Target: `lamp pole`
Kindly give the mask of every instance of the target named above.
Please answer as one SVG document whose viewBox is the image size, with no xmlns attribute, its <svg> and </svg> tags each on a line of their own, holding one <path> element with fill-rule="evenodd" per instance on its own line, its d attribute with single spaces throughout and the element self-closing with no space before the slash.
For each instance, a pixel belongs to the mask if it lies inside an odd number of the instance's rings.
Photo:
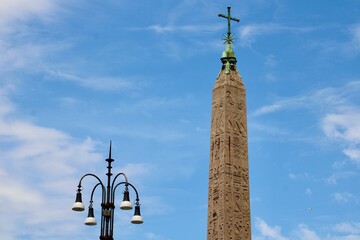
<svg viewBox="0 0 360 240">
<path fill-rule="evenodd" d="M 106 173 L 107 177 L 107 185 L 105 186 L 99 177 L 94 174 L 90 173 L 83 175 L 80 179 L 78 186 L 75 203 L 73 205 L 72 210 L 77 211 L 84 211 L 85 209 L 84 205 L 82 202 L 82 180 L 86 177 L 90 176 L 95 178 L 99 181 L 93 188 L 91 193 L 90 202 L 88 210 L 88 216 L 85 220 L 84 224 L 89 226 L 96 225 L 97 222 L 94 216 L 93 201 L 94 193 L 97 187 L 101 186 L 102 196 L 101 209 L 102 207 L 101 217 L 101 221 L 100 240 L 113 240 L 113 232 L 115 201 L 115 193 L 118 186 L 122 185 L 126 186 L 123 192 L 123 200 L 120 205 L 120 209 L 125 210 L 132 210 L 132 204 L 130 201 L 129 187 L 133 189 L 136 193 L 135 210 L 134 214 L 131 220 L 131 223 L 136 224 L 142 224 L 143 220 L 140 211 L 140 206 L 138 192 L 132 184 L 128 182 L 127 176 L 123 173 L 118 173 L 112 181 L 112 167 L 111 165 L 114 160 L 111 156 L 111 150 L 112 146 L 110 141 L 109 156 L 105 161 L 108 162 L 108 172 Z M 115 182 L 119 176 L 123 176 L 124 181 L 120 182 Z"/>
</svg>

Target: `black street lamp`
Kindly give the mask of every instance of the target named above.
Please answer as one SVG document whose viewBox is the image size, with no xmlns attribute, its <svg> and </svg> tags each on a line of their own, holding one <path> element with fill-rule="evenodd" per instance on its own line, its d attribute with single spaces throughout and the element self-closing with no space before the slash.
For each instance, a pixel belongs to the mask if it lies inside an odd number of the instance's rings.
<svg viewBox="0 0 360 240">
<path fill-rule="evenodd" d="M 93 196 L 95 191 L 98 186 L 101 186 L 102 190 L 102 200 L 101 204 L 102 210 L 101 219 L 101 223 L 100 240 L 113 240 L 113 234 L 114 214 L 115 204 L 114 206 L 116 188 L 120 185 L 125 184 L 125 189 L 123 193 L 123 200 L 120 205 L 120 209 L 125 210 L 132 210 L 132 203 L 130 202 L 129 191 L 129 186 L 135 191 L 136 195 L 135 207 L 135 211 L 130 223 L 137 224 L 142 224 L 143 220 L 140 211 L 140 206 L 138 193 L 136 189 L 133 185 L 128 182 L 127 176 L 123 173 L 118 173 L 111 182 L 112 173 L 111 172 L 112 167 L 111 164 L 114 161 L 111 157 L 111 143 L 110 141 L 109 158 L 104 161 L 108 162 L 107 182 L 107 186 L 104 185 L 98 176 L 88 173 L 82 176 L 79 182 L 76 197 L 75 203 L 73 205 L 72 210 L 77 211 L 84 211 L 85 209 L 84 205 L 82 202 L 82 193 L 81 195 L 82 187 L 81 182 L 85 177 L 90 176 L 95 177 L 99 181 L 93 188 L 91 194 L 89 207 L 88 212 L 88 216 L 85 220 L 84 224 L 89 226 L 96 225 L 97 222 L 94 216 L 93 201 Z M 116 183 L 116 179 L 121 175 L 124 177 L 125 181 Z"/>
</svg>

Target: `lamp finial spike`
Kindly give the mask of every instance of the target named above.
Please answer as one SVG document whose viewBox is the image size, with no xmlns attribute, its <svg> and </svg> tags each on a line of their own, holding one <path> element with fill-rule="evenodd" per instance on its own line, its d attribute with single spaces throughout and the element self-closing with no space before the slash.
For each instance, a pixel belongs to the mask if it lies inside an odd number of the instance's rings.
<svg viewBox="0 0 360 240">
<path fill-rule="evenodd" d="M 110 139 L 110 143 L 109 154 L 109 159 L 111 159 L 112 147 L 112 142 Z"/>
</svg>

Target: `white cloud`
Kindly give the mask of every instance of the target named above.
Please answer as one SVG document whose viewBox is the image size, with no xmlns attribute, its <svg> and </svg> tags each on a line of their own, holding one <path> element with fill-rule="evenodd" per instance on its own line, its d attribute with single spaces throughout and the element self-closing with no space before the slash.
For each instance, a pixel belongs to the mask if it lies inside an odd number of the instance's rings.
<svg viewBox="0 0 360 240">
<path fill-rule="evenodd" d="M 306 225 L 302 224 L 300 224 L 298 228 L 298 229 L 295 234 L 298 240 L 321 240 L 321 238 L 313 231 L 309 229 Z"/>
<path fill-rule="evenodd" d="M 343 150 L 344 154 L 348 156 L 351 160 L 353 160 L 358 164 L 360 164 L 360 149 L 352 148 L 348 148 Z"/>
<path fill-rule="evenodd" d="M 266 56 L 264 64 L 267 66 L 272 67 L 276 67 L 277 65 L 277 61 L 275 56 L 271 54 L 271 55 Z"/>
<path fill-rule="evenodd" d="M 259 234 L 254 234 L 253 237 L 254 240 L 285 240 L 289 239 L 296 240 L 360 240 L 360 222 L 344 222 L 335 224 L 331 226 L 328 226 L 330 230 L 324 234 L 318 233 L 325 227 L 323 226 L 319 229 L 315 230 L 304 224 L 299 224 L 292 232 L 290 237 L 287 237 L 281 234 L 281 226 L 276 226 L 272 227 L 267 224 L 263 219 L 257 217 L 255 223 L 255 227 L 259 232 Z"/>
<path fill-rule="evenodd" d="M 305 194 L 310 197 L 312 196 L 312 192 L 311 189 L 307 188 L 305 191 Z"/>
<path fill-rule="evenodd" d="M 59 130 L 38 126 L 30 122 L 16 118 L 16 106 L 8 99 L 7 95 L 10 88 L 4 88 L 0 93 L 0 106 L 4 109 L 0 115 L 0 139 L 1 145 L 0 152 L 2 157 L 0 161 L 0 206 L 0 231 L 5 239 L 19 239 L 22 235 L 35 236 L 40 235 L 46 239 L 49 233 L 60 234 L 59 238 L 68 238 L 70 233 L 65 230 L 75 231 L 69 225 L 75 218 L 69 221 L 69 209 L 73 200 L 80 166 L 99 160 L 100 156 L 95 150 L 97 144 L 91 138 L 80 141 Z M 47 231 L 41 231 L 42 227 L 46 227 Z"/>
<path fill-rule="evenodd" d="M 20 71 L 23 73 L 38 73 L 44 71 L 49 65 L 48 58 L 58 54 L 61 51 L 69 47 L 67 43 L 59 41 L 55 41 L 51 42 L 42 37 L 39 36 L 39 31 L 35 31 L 26 23 L 34 18 L 41 20 L 41 23 L 46 22 L 59 8 L 56 0 L 37 0 L 33 1 L 21 0 L 5 0 L 0 2 L 0 72 L 2 72 L 0 81 L 1 80 L 12 78 L 9 80 L 14 81 L 14 77 L 10 77 L 11 73 L 15 73 L 14 75 Z"/>
<path fill-rule="evenodd" d="M 144 178 L 144 176 L 149 176 L 154 171 L 153 166 L 143 163 L 130 163 L 132 164 L 127 164 L 123 166 L 121 166 L 121 169 L 114 168 L 114 172 L 120 172 L 126 173 L 127 176 L 130 183 L 132 183 L 132 179 L 140 179 L 140 180 Z"/>
<path fill-rule="evenodd" d="M 348 192 L 344 192 L 340 193 L 334 193 L 330 196 L 334 199 L 333 200 L 337 202 L 337 203 L 344 204 L 351 202 L 358 202 L 358 201 L 357 197 L 352 194 Z"/>
<path fill-rule="evenodd" d="M 0 44 L 0 53 L 2 57 L 0 59 L 0 71 L 7 72 L 13 71 L 17 71 L 21 70 L 27 72 L 40 72 L 45 70 L 48 64 L 45 64 L 47 57 L 60 51 L 68 47 L 66 44 L 58 44 L 54 43 L 48 44 L 30 43 L 20 43 L 14 44 L 9 40 L 5 43 Z"/>
<path fill-rule="evenodd" d="M 342 140 L 342 141 L 355 143 L 360 143 L 360 111 L 357 113 L 355 108 L 352 112 L 345 112 L 337 114 L 326 114 L 323 119 L 323 123 L 322 125 L 324 132 L 329 138 L 334 139 Z"/>
<path fill-rule="evenodd" d="M 265 79 L 268 81 L 273 82 L 278 80 L 278 79 L 277 75 L 271 72 L 265 74 Z"/>
<path fill-rule="evenodd" d="M 15 107 L 14 105 L 7 96 L 7 93 L 11 92 L 16 90 L 16 87 L 11 83 L 6 83 L 8 84 L 3 84 L 0 89 L 0 117 L 2 116 L 6 116 L 6 115 L 11 113 L 15 111 Z"/>
<path fill-rule="evenodd" d="M 264 220 L 260 218 L 256 218 L 255 222 L 255 226 L 256 228 L 260 233 L 262 237 L 266 237 L 267 239 L 280 240 L 286 240 L 289 238 L 284 237 L 281 233 L 281 227 L 277 226 L 272 227 L 267 224 Z"/>
<path fill-rule="evenodd" d="M 345 147 L 343 151 L 345 155 L 349 157 L 354 163 L 360 164 L 360 110 L 356 109 L 352 109 L 352 111 L 345 111 L 340 113 L 332 114 L 326 114 L 322 121 L 322 128 L 325 134 L 329 139 L 338 141 L 344 143 Z"/>
<path fill-rule="evenodd" d="M 172 206 L 166 201 L 160 197 L 158 196 L 144 196 L 146 197 L 141 197 L 141 203 L 145 206 L 162 206 L 160 207 L 156 207 L 150 208 L 152 207 L 142 208 L 142 210 L 146 216 L 163 215 L 165 215 L 171 212 L 174 212 L 174 209 L 177 207 Z"/>
<path fill-rule="evenodd" d="M 11 174 L 2 169 L 3 173 L 0 176 L 1 181 L 0 186 L 0 203 L 3 205 L 7 205 L 9 209 L 13 208 L 17 208 L 17 210 L 23 211 L 27 210 L 28 206 L 40 205 L 40 204 L 44 203 L 41 194 L 34 190 L 29 188 L 27 184 L 12 178 Z"/>
<path fill-rule="evenodd" d="M 341 233 L 352 234 L 360 234 L 360 222 L 352 222 L 348 223 L 344 222 L 345 223 L 340 223 L 335 225 L 335 230 Z"/>
<path fill-rule="evenodd" d="M 360 107 L 356 104 L 358 93 L 360 90 L 360 81 L 354 81 L 338 88 L 326 88 L 313 91 L 312 93 L 293 97 L 280 99 L 271 104 L 261 107 L 249 115 L 253 117 L 258 117 L 284 110 L 304 109 L 316 114 L 315 116 L 319 118 L 320 127 L 328 140 L 340 142 L 343 147 L 344 154 L 355 163 L 360 164 Z"/>
<path fill-rule="evenodd" d="M 157 234 L 150 232 L 146 232 L 145 235 L 146 238 L 152 240 L 160 239 Z"/>
<path fill-rule="evenodd" d="M 43 19 L 47 17 L 55 10 L 56 6 L 56 1 L 52 0 L 37 0 L 33 1 L 21 0 L 2 0 L 0 3 L 0 25 L 13 21 L 21 20 L 25 20 L 30 17 L 39 17 Z"/>
<path fill-rule="evenodd" d="M 8 96 L 16 90 L 11 84 L 0 89 L 0 141 L 1 145 L 0 150 L 1 157 L 0 162 L 0 230 L 2 239 L 10 240 L 21 239 L 25 235 L 32 239 L 66 239 L 70 237 L 76 238 L 80 235 L 85 234 L 86 229 L 80 227 L 85 214 L 76 214 L 71 212 L 71 205 L 74 201 L 76 188 L 80 177 L 86 172 L 92 172 L 97 174 L 97 163 L 102 164 L 103 157 L 96 151 L 100 144 L 89 138 L 82 140 L 76 139 L 63 131 L 49 127 L 40 126 L 18 117 L 18 109 Z M 121 171 L 127 174 L 130 182 L 137 186 L 143 184 L 143 179 L 153 173 L 153 168 L 148 164 L 137 163 L 124 165 Z M 147 215 L 156 214 L 162 214 L 170 209 L 162 199 L 140 195 L 141 204 L 147 205 L 161 202 L 162 210 L 142 209 Z M 84 193 L 92 190 L 84 183 Z M 89 199 L 86 193 L 83 198 L 85 205 Z M 114 173 L 120 170 L 114 169 Z M 83 172 L 84 167 L 88 169 Z M 133 182 L 135 178 L 137 182 Z"/>
</svg>

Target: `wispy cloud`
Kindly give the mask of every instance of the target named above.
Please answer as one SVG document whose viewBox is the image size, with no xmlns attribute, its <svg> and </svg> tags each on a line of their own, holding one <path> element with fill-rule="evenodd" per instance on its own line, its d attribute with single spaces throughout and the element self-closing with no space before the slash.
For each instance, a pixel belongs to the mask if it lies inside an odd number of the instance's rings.
<svg viewBox="0 0 360 240">
<path fill-rule="evenodd" d="M 47 18 L 53 13 L 56 8 L 56 2 L 58 1 L 52 0 L 37 0 L 35 4 L 35 2 L 31 2 L 24 0 L 4 0 L 0 2 L 0 25 L 11 22 L 17 21 L 21 21 L 25 20 L 29 18 L 36 17 L 43 19 Z"/>
<path fill-rule="evenodd" d="M 191 102 L 191 98 L 183 97 L 185 98 L 174 98 L 154 97 L 147 97 L 140 100 L 134 101 L 131 104 L 127 103 L 122 103 L 117 106 L 115 110 L 116 111 L 129 114 L 130 113 L 142 113 L 147 115 L 156 111 L 162 111 L 165 109 L 175 108 L 180 106 L 184 106 L 186 103 L 190 103 Z"/>
<path fill-rule="evenodd" d="M 250 24 L 239 27 L 238 33 L 239 41 L 240 45 L 246 47 L 251 47 L 251 45 L 255 43 L 257 39 L 267 35 L 283 33 L 283 32 L 296 33 L 307 33 L 312 31 L 328 29 L 333 29 L 333 31 L 340 31 L 345 32 L 347 38 L 343 41 L 335 40 L 330 40 L 322 39 L 320 42 L 318 39 L 308 40 L 308 47 L 320 49 L 325 53 L 335 53 L 347 56 L 357 56 L 360 52 L 360 24 L 355 24 L 348 26 L 327 26 L 295 27 L 284 25 L 277 23 L 253 23 L 255 24 Z"/>
<path fill-rule="evenodd" d="M 58 0 L 39 0 L 35 2 L 31 2 L 24 0 L 5 0 L 0 2 L 0 56 L 0 73 L 1 71 L 0 81 L 13 83 L 14 85 L 36 74 L 43 73 L 52 62 L 48 60 L 70 46 L 67 43 L 56 40 L 52 41 L 44 37 L 39 29 L 34 30 L 29 23 L 38 24 L 37 26 L 43 26 L 52 23 L 62 15 L 58 14 L 61 8 Z"/>
<path fill-rule="evenodd" d="M 161 238 L 159 235 L 152 232 L 146 232 L 145 235 L 146 239 L 153 240 L 160 240 Z"/>
<path fill-rule="evenodd" d="M 265 57 L 265 62 L 263 63 L 267 66 L 272 67 L 276 67 L 278 63 L 277 62 L 276 57 L 273 55 L 271 54 Z"/>
<path fill-rule="evenodd" d="M 342 42 L 335 42 L 325 43 L 324 45 L 325 49 L 327 48 L 330 52 L 334 52 L 338 53 L 338 52 L 346 56 L 350 57 L 354 57 L 358 56 L 359 53 L 360 55 L 360 23 L 347 27 L 347 40 Z"/>
<path fill-rule="evenodd" d="M 309 188 L 308 187 L 305 191 L 305 194 L 309 197 L 313 196 L 312 195 L 312 190 Z"/>
<path fill-rule="evenodd" d="M 299 180 L 309 179 L 310 177 L 308 173 L 304 173 L 300 174 L 289 173 L 289 175 L 288 175 L 290 179 L 294 180 L 298 180 L 301 179 Z"/>
<path fill-rule="evenodd" d="M 89 88 L 94 90 L 109 91 L 126 90 L 135 89 L 135 87 L 139 87 L 139 84 L 135 84 L 135 81 L 131 81 L 125 78 L 117 77 L 88 76 L 82 77 L 72 74 L 60 71 L 51 71 L 53 70 L 47 72 L 54 77 L 59 80 L 66 81 L 70 81 L 78 84 L 81 86 Z"/>
<path fill-rule="evenodd" d="M 351 26 L 349 30 L 351 35 L 351 41 L 350 39 L 351 45 L 351 49 L 358 51 L 360 51 L 360 24 L 356 24 L 356 25 Z"/>
<path fill-rule="evenodd" d="M 357 94 L 360 89 L 360 81 L 354 81 L 338 88 L 326 88 L 313 91 L 312 93 L 278 100 L 271 104 L 261 107 L 250 114 L 250 117 L 258 118 L 265 115 L 272 114 L 279 111 L 304 109 L 314 114 L 319 119 L 320 127 L 328 140 L 341 142 L 344 147 L 343 153 L 350 158 L 355 163 L 360 163 L 360 106 L 357 105 Z"/>
<path fill-rule="evenodd" d="M 342 193 L 337 192 L 332 194 L 331 195 L 332 199 L 336 202 L 340 204 L 344 204 L 352 202 L 358 202 L 359 200 L 356 196 L 351 193 L 347 192 L 340 192 Z"/>
<path fill-rule="evenodd" d="M 15 111 L 15 106 L 9 98 L 8 98 L 7 94 L 8 94 L 11 92 L 16 91 L 16 86 L 12 83 L 3 83 L 0 89 L 0 116 L 4 117 L 11 113 Z"/>
<path fill-rule="evenodd" d="M 281 98 L 273 103 L 269 105 L 263 106 L 251 113 L 250 112 L 251 116 L 259 116 L 276 112 L 282 110 L 292 110 L 301 108 L 304 109 L 320 109 L 324 112 L 333 111 L 339 111 L 352 110 L 354 106 L 353 105 L 352 100 L 357 97 L 357 93 L 360 89 L 360 81 L 352 81 L 339 88 L 335 88 L 329 87 L 313 91 L 308 94 L 300 95 L 287 98 Z"/>
<path fill-rule="evenodd" d="M 329 177 L 325 179 L 325 182 L 329 184 L 337 184 L 340 179 L 346 179 L 355 176 L 359 175 L 356 172 L 352 171 L 344 171 L 338 172 L 338 171 L 334 173 Z"/>
<path fill-rule="evenodd" d="M 179 25 L 172 23 L 166 23 L 164 24 L 154 24 L 149 26 L 143 27 L 138 27 L 128 28 L 128 30 L 133 31 L 148 31 L 153 33 L 157 35 L 159 43 L 155 47 L 158 49 L 157 52 L 162 54 L 173 59 L 179 60 L 185 58 L 201 53 L 210 51 L 214 49 L 219 49 L 222 43 L 218 41 L 212 41 L 211 37 L 207 38 L 204 42 L 204 35 L 208 34 L 209 35 L 223 28 L 223 26 L 219 24 L 210 24 L 198 25 L 194 24 L 190 25 Z"/>
<path fill-rule="evenodd" d="M 168 25 L 154 24 L 156 25 L 151 25 L 145 28 L 148 30 L 153 31 L 157 33 L 163 33 L 174 32 L 178 33 L 181 32 L 198 33 L 211 32 L 215 32 L 223 28 L 224 27 L 220 24 L 206 25 Z"/>
<path fill-rule="evenodd" d="M 127 173 L 127 177 L 128 177 L 130 182 L 131 182 L 130 179 L 139 179 L 141 180 L 145 177 L 143 176 L 148 176 L 154 171 L 153 166 L 147 163 L 129 163 L 131 164 L 127 164 L 121 167 L 121 169 L 114 168 L 114 172 L 122 172 Z"/>
<path fill-rule="evenodd" d="M 287 107 L 288 106 L 294 106 L 291 102 L 284 100 L 285 101 L 280 101 L 273 104 L 264 106 L 256 110 L 256 111 L 250 114 L 253 116 L 258 116 L 266 114 L 275 112 L 279 110 L 281 110 Z"/>
<path fill-rule="evenodd" d="M 338 29 L 334 29 L 334 31 L 338 31 L 345 35 L 342 40 L 336 40 L 332 38 L 330 39 L 322 39 L 320 42 L 318 39 L 314 39 L 309 46 L 314 49 L 321 50 L 322 55 L 326 57 L 330 55 L 337 55 L 343 57 L 350 58 L 357 57 L 360 52 L 360 24 L 359 23 L 348 26 L 339 26 Z"/>
<path fill-rule="evenodd" d="M 239 27 L 239 41 L 240 45 L 245 46 L 251 46 L 256 40 L 259 37 L 266 35 L 278 33 L 286 31 L 287 32 L 292 32 L 296 33 L 301 32 L 306 32 L 311 31 L 315 28 L 311 27 L 291 27 L 276 23 L 259 23 L 261 24 L 253 23 L 255 24 L 250 24 Z"/>
<path fill-rule="evenodd" d="M 175 31 L 175 27 L 173 26 L 166 26 L 158 24 L 154 25 L 152 25 L 147 27 L 147 29 L 153 31 L 157 33 L 162 33 L 171 32 Z"/>
<path fill-rule="evenodd" d="M 216 10 L 215 6 L 205 1 L 201 0 L 202 1 L 182 1 L 174 2 L 163 17 L 157 17 L 155 23 L 145 27 L 136 28 L 132 28 L 129 30 L 134 30 L 141 31 L 145 30 L 152 31 L 157 34 L 178 34 L 191 33 L 192 35 L 197 34 L 211 33 L 219 30 L 224 29 L 224 25 L 220 23 L 212 24 L 206 24 L 207 21 L 202 20 L 205 19 Z M 160 18 L 162 22 L 158 22 Z M 189 19 L 192 21 L 185 21 Z"/>
<path fill-rule="evenodd" d="M 11 38 L 5 42 L 0 42 L 0 54 L 3 56 L 0 60 L 0 71 L 4 72 L 17 71 L 21 70 L 21 71 L 33 73 L 40 72 L 44 71 L 49 64 L 45 64 L 47 59 L 50 55 L 58 53 L 68 47 L 66 44 L 53 42 L 48 44 L 44 43 L 21 43 L 13 44 Z"/>
</svg>

